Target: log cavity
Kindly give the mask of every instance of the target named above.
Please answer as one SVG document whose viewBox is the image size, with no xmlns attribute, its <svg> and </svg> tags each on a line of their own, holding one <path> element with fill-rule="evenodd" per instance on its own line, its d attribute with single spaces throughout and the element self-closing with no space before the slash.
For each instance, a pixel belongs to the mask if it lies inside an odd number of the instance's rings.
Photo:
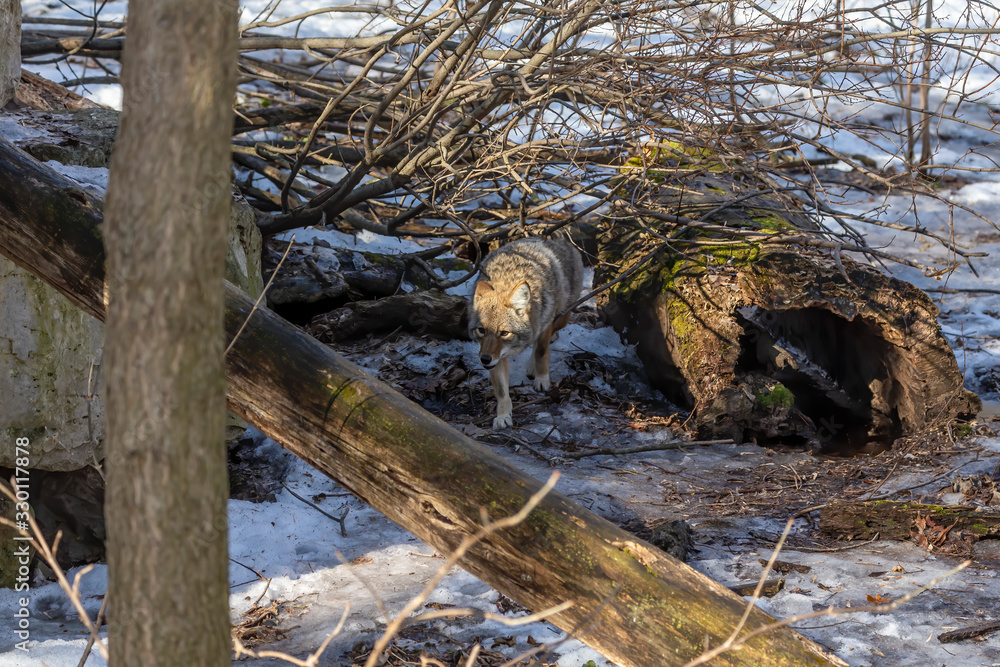
<svg viewBox="0 0 1000 667">
<path fill-rule="evenodd" d="M 756 305 L 739 308 L 735 316 L 743 331 L 739 341 L 741 350 L 735 370 L 736 382 L 754 384 L 754 377 L 763 376 L 776 381 L 769 393 L 755 391 L 756 402 L 773 409 L 788 408 L 790 424 L 770 438 L 764 433 L 762 440 L 808 441 L 823 453 L 845 455 L 881 452 L 904 433 L 894 399 L 902 392 L 891 372 L 894 356 L 892 347 L 861 318 L 849 320 L 820 308 L 804 308 L 788 310 L 766 310 Z"/>
</svg>

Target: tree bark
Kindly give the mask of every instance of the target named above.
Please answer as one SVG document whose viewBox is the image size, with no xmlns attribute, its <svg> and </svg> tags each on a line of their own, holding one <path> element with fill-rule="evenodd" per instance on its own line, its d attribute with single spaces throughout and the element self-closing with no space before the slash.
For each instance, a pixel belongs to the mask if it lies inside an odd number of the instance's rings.
<svg viewBox="0 0 1000 667">
<path fill-rule="evenodd" d="M 16 94 L 20 81 L 21 2 L 18 0 L 0 0 L 0 108 L 4 107 Z"/>
<path fill-rule="evenodd" d="M 496 518 L 517 511 L 541 484 L 422 409 L 267 310 L 256 310 L 228 356 L 229 408 L 439 551 L 449 551 L 480 525 L 480 507 Z M 523 525 L 494 536 L 471 551 L 460 565 L 520 603 L 538 610 L 570 599 L 575 606 L 552 619 L 562 629 L 581 632 L 580 638 L 611 659 L 630 667 L 682 664 L 725 639 L 741 617 L 746 602 L 728 590 L 557 493 L 551 493 Z M 90 205 L 68 197 L 65 180 L 0 140 L 0 163 L 19 179 L 45 184 L 39 216 L 12 205 L 22 187 L 0 178 L 0 252 L 67 292 L 72 284 L 76 300 L 102 319 L 103 253 L 90 240 L 99 237 L 98 219 Z M 791 629 L 784 628 L 756 636 L 744 649 L 723 654 L 714 665 L 760 665 L 845 664 Z M 226 328 L 231 338 L 246 320 L 254 304 L 230 286 L 226 293 Z M 771 618 L 758 610 L 751 614 L 744 633 L 767 624 Z M 81 240 L 80 247 L 64 241 L 54 246 L 59 256 L 41 249 L 70 233 Z M 63 216 L 44 215 L 54 202 L 61 202 Z M 75 266 L 90 270 L 88 274 L 69 272 Z M 95 253 L 86 260 L 79 253 Z"/>
<path fill-rule="evenodd" d="M 964 533 L 974 540 L 1000 538 L 1000 514 L 969 506 L 945 506 L 893 501 L 833 501 L 821 510 L 819 527 L 823 531 L 840 539 L 855 540 L 873 539 L 877 535 L 880 539 L 899 540 L 909 540 L 922 532 L 932 541 L 935 536 Z"/>
<path fill-rule="evenodd" d="M 129 44 L 123 62 L 124 106 L 111 166 L 106 206 L 107 289 L 109 298 L 104 359 L 107 441 L 106 451 L 110 666 L 230 665 L 231 659 L 228 595 L 227 506 L 228 489 L 225 444 L 225 391 L 222 293 L 230 204 L 232 103 L 236 88 L 237 1 L 204 2 L 197 0 L 162 0 L 129 3 Z"/>
</svg>

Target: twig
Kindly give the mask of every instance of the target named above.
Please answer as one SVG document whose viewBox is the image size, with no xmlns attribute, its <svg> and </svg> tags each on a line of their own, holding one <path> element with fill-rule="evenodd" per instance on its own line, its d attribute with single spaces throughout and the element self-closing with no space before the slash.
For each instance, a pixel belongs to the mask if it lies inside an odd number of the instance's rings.
<svg viewBox="0 0 1000 667">
<path fill-rule="evenodd" d="M 285 251 L 274 270 L 270 278 L 259 296 L 256 300 L 250 312 L 233 338 L 227 346 L 224 355 L 227 355 L 234 345 L 256 311 L 278 273 L 290 250 L 295 239 L 294 234 L 289 241 Z"/>
<path fill-rule="evenodd" d="M 45 539 L 34 517 L 33 513 L 29 512 L 28 517 L 30 532 L 23 529 L 8 519 L 0 516 L 0 523 L 14 529 L 23 536 L 30 537 L 37 551 L 55 575 L 60 587 L 71 601 L 81 621 L 87 629 L 103 658 L 108 661 L 108 649 L 101 640 L 99 634 L 99 627 L 92 622 L 83 605 L 79 590 L 80 582 L 83 576 L 93 570 L 93 564 L 88 565 L 76 573 L 72 586 L 68 581 L 55 555 L 62 533 L 58 531 L 51 547 Z M 14 491 L 6 484 L 0 483 L 0 491 L 13 503 L 18 504 Z"/>
<path fill-rule="evenodd" d="M 978 638 L 1000 630 L 1000 621 L 992 621 L 940 634 L 938 637 L 939 642 L 946 643 Z"/>
<path fill-rule="evenodd" d="M 529 515 L 555 485 L 559 478 L 559 472 L 555 471 L 538 491 L 530 497 L 521 510 L 514 514 L 496 521 L 488 522 L 473 534 L 465 537 L 418 595 L 411 599 L 389 624 L 385 631 L 375 643 L 363 667 L 375 667 L 379 662 L 380 656 L 394 636 L 398 633 L 404 622 L 414 610 L 420 607 L 454 565 L 474 546 L 490 535 L 501 530 L 518 525 Z M 564 610 L 563 605 L 559 607 Z"/>
<path fill-rule="evenodd" d="M 85 648 L 77 667 L 83 667 L 88 659 L 95 641 L 95 637 L 92 634 L 88 636 L 88 640 Z M 95 621 L 95 627 L 100 628 L 103 623 L 104 617 L 108 603 L 109 596 L 106 591 L 103 600 Z"/>
<path fill-rule="evenodd" d="M 938 287 L 936 288 L 923 288 L 924 293 L 925 292 L 949 294 L 973 293 L 1000 294 L 1000 289 L 984 288 L 956 288 Z"/>
<path fill-rule="evenodd" d="M 345 520 L 350 510 L 346 505 L 343 513 L 339 518 L 327 512 L 314 503 L 303 497 L 298 494 L 282 482 L 283 488 L 296 498 L 315 509 L 329 518 L 339 523 L 341 530 L 341 534 L 344 538 L 348 537 L 346 530 Z"/>
<path fill-rule="evenodd" d="M 956 472 L 969 465 L 978 461 L 978 452 L 975 458 L 951 469 L 926 481 L 906 488 L 895 490 L 874 498 L 869 497 L 867 500 L 885 500 L 897 494 L 913 490 L 927 485 L 939 480 L 949 477 Z"/>
</svg>

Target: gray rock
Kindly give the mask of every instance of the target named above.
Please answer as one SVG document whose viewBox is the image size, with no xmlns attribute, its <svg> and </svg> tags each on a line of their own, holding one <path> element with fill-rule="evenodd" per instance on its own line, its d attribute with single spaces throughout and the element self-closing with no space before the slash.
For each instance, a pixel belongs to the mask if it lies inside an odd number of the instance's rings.
<svg viewBox="0 0 1000 667">
<path fill-rule="evenodd" d="M 0 357 L 0 467 L 14 468 L 15 438 L 29 437 L 30 467 L 47 470 L 73 470 L 103 459 L 102 399 L 99 392 L 103 329 L 101 323 L 78 308 L 53 288 L 4 257 L 0 257 Z"/>
</svg>

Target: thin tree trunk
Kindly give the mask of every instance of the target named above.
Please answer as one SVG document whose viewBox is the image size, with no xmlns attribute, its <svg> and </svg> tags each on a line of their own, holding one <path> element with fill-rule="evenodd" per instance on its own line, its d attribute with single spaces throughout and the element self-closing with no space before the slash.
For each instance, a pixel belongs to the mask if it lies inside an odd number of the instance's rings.
<svg viewBox="0 0 1000 667">
<path fill-rule="evenodd" d="M 21 0 L 0 0 L 0 109 L 16 95 L 20 79 Z"/>
<path fill-rule="evenodd" d="M 109 297 L 105 349 L 107 502 L 110 666 L 229 665 L 231 653 L 228 598 L 227 519 L 228 491 L 224 431 L 223 278 L 230 203 L 232 102 L 235 91 L 237 1 L 161 0 L 129 3 L 129 41 L 123 64 L 124 106 L 111 168 L 106 210 L 107 281 Z"/>
<path fill-rule="evenodd" d="M 931 71 L 933 66 L 931 42 L 928 38 L 925 43 L 922 64 L 923 70 L 920 93 L 921 119 L 921 140 L 922 144 L 920 166 L 920 171 L 926 175 L 926 166 L 930 164 L 932 158 L 931 135 L 931 117 L 929 111 L 929 99 Z M 926 0 L 924 28 L 931 29 L 933 22 L 933 0 Z"/>
<path fill-rule="evenodd" d="M 269 311 L 256 310 L 227 357 L 229 407 L 283 445 L 438 550 L 447 551 L 480 525 L 480 507 L 496 518 L 516 511 L 541 484 L 431 415 Z M 628 667 L 681 665 L 726 638 L 740 620 L 746 602 L 730 591 L 555 492 L 521 526 L 494 536 L 470 552 L 460 565 L 521 603 L 538 610 L 570 599 L 575 606 L 552 619 L 561 629 L 580 632 L 580 638 L 608 657 Z M 77 199 L 71 184 L 0 139 L 0 251 L 68 294 L 89 311 L 103 318 L 101 295 L 103 256 L 93 240 L 100 235 L 95 205 Z M 744 649 L 727 653 L 712 662 L 717 665 L 765 665 L 845 664 L 787 627 L 755 637 Z M 254 303 L 230 286 L 225 297 L 227 337 L 233 337 L 249 316 Z M 745 633 L 770 622 L 766 615 L 757 610 L 750 615 Z M 24 209 L 18 202 L 32 191 L 36 206 Z"/>
</svg>

